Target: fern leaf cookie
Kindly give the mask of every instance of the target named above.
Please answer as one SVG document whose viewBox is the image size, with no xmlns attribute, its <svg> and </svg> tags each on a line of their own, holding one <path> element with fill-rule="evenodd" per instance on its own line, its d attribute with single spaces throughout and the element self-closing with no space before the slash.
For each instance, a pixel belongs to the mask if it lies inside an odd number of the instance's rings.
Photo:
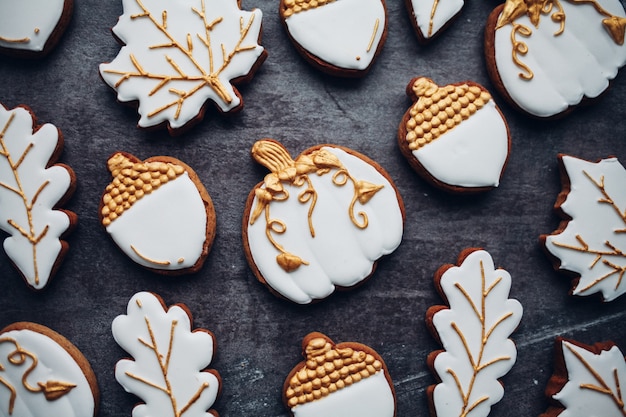
<svg viewBox="0 0 626 417">
<path fill-rule="evenodd" d="M 464 0 L 405 0 L 405 2 L 410 14 L 412 23 L 417 34 L 419 42 L 425 44 L 436 38 L 439 34 L 445 30 L 460 13 L 464 5 Z"/>
<path fill-rule="evenodd" d="M 508 160 L 510 147 L 510 135 L 506 121 L 488 91 L 478 84 L 467 82 L 439 87 L 431 79 L 420 77 L 412 80 L 407 87 L 407 94 L 415 102 L 402 118 L 398 131 L 398 144 L 403 154 L 415 171 L 432 184 L 447 191 L 456 192 L 483 192 L 498 186 Z"/>
<path fill-rule="evenodd" d="M 216 220 L 214 208 L 210 196 L 195 173 L 189 166 L 174 158 L 162 156 L 150 158 L 142 161 L 127 153 L 119 152 L 109 158 L 108 167 L 113 179 L 106 189 L 101 201 L 99 212 L 101 223 L 121 250 L 139 265 L 159 273 L 174 275 L 195 272 L 201 268 L 210 250 L 215 234 Z"/>
</svg>

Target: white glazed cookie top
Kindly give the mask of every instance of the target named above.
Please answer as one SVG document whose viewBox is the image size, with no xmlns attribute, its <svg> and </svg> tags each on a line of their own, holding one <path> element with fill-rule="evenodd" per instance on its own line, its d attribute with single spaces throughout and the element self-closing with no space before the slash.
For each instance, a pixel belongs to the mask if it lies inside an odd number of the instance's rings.
<svg viewBox="0 0 626 417">
<path fill-rule="evenodd" d="M 22 49 L 35 52 L 42 51 L 48 39 L 57 26 L 62 15 L 66 1 L 62 0 L 21 0 L 17 1 L 0 1 L 0 47 L 15 49 Z"/>
</svg>

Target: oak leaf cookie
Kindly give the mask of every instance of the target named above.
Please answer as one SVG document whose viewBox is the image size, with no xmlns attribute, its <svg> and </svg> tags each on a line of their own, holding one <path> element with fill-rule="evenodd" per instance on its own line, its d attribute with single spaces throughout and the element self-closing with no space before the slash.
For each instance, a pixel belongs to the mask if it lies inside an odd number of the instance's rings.
<svg viewBox="0 0 626 417">
<path fill-rule="evenodd" d="M 604 301 L 611 301 L 626 293 L 626 282 L 623 278 L 626 267 L 626 232 L 626 170 L 616 158 L 612 157 L 593 162 L 562 154 L 558 158 L 563 188 L 555 203 L 555 210 L 562 219 L 558 229 L 549 234 L 539 236 L 540 240 L 555 269 L 565 272 L 574 277 L 571 294 L 578 296 L 601 294 Z"/>
<path fill-rule="evenodd" d="M 210 250 L 215 236 L 216 220 L 214 208 L 210 197 L 197 175 L 189 166 L 174 158 L 162 156 L 153 157 L 143 161 L 127 153 L 117 152 L 108 159 L 108 168 L 114 180 L 106 187 L 101 201 L 99 212 L 100 221 L 120 249 L 136 263 L 155 272 L 173 275 L 196 272 L 201 268 Z"/>
<path fill-rule="evenodd" d="M 267 53 L 260 44 L 262 13 L 257 8 L 250 12 L 242 11 L 238 0 L 184 0 L 173 2 L 162 0 L 125 0 L 123 14 L 113 29 L 114 36 L 124 44 L 113 62 L 100 64 L 100 74 L 105 82 L 116 91 L 118 100 L 122 102 L 138 102 L 139 128 L 154 128 L 166 125 L 171 134 L 179 134 L 203 118 L 207 101 L 213 102 L 221 113 L 238 112 L 243 106 L 242 96 L 232 84 L 250 80 L 256 70 L 266 58 Z"/>
<path fill-rule="evenodd" d="M 19 322 L 8 326 L 0 331 L 0 415 L 20 417 L 46 417 L 53 416 L 76 417 L 91 417 L 96 416 L 99 402 L 99 392 L 95 375 L 89 363 L 77 347 L 60 334 L 44 326 L 28 322 Z"/>
<path fill-rule="evenodd" d="M 488 72 L 495 86 L 514 107 L 532 116 L 540 118 L 552 118 L 566 114 L 578 105 L 600 96 L 608 87 L 610 82 L 626 62 L 626 48 L 624 41 L 626 22 L 626 12 L 619 0 L 591 0 L 587 1 L 567 0 L 508 0 L 490 13 L 485 32 L 485 52 Z"/>
<path fill-rule="evenodd" d="M 112 332 L 115 340 L 132 358 L 119 360 L 115 367 L 115 377 L 119 384 L 128 392 L 136 395 L 142 399 L 143 403 L 135 405 L 132 416 L 189 417 L 218 417 L 217 411 L 210 409 L 221 392 L 221 378 L 217 370 L 207 369 L 213 359 L 216 347 L 215 337 L 209 330 L 199 328 L 192 330 L 191 315 L 186 306 L 177 304 L 167 308 L 159 296 L 148 292 L 139 292 L 130 299 L 126 314 L 118 316 L 112 322 Z"/>
<path fill-rule="evenodd" d="M 64 239 L 77 223 L 77 216 L 73 212 L 57 208 L 64 204 L 74 192 L 76 181 L 74 173 L 70 167 L 56 162 L 63 150 L 63 137 L 59 129 L 51 124 L 37 125 L 35 117 L 31 110 L 25 107 L 19 107 L 9 110 L 0 104 L 0 229 L 10 235 L 3 241 L 4 250 L 29 287 L 34 290 L 42 290 L 56 272 L 69 248 L 68 243 Z"/>
<path fill-rule="evenodd" d="M 266 285 L 274 294 L 300 304 L 307 304 L 327 297 L 337 289 L 345 289 L 357 286 L 373 274 L 378 259 L 394 251 L 402 241 L 404 208 L 401 198 L 388 174 L 375 162 L 352 150 L 334 145 L 321 145 L 306 150 L 294 160 L 280 143 L 267 139 L 256 142 L 252 149 L 252 157 L 271 171 L 252 191 L 248 197 L 243 218 L 243 242 L 247 259 L 258 280 Z"/>
<path fill-rule="evenodd" d="M 22 1 L 0 1 L 0 53 L 18 57 L 33 58 L 45 56 L 56 46 L 69 23 L 73 12 L 73 0 L 26 0 Z"/>
<path fill-rule="evenodd" d="M 555 368 L 546 388 L 546 394 L 552 404 L 541 417 L 554 417 L 558 416 L 579 417 L 597 416 L 612 417 L 619 417 L 626 414 L 626 408 L 623 395 L 623 388 L 626 384 L 626 363 L 624 355 L 613 342 L 606 342 L 589 345 L 559 337 L 555 343 Z"/>
<path fill-rule="evenodd" d="M 350 417 L 364 416 L 391 417 L 395 416 L 395 393 L 392 382 L 383 359 L 371 347 L 355 342 L 347 342 L 336 344 L 324 334 L 315 332 L 309 334 L 303 339 L 302 348 L 305 360 L 292 369 L 285 381 L 283 389 L 283 401 L 294 417 L 320 416 L 329 417 Z"/>
<path fill-rule="evenodd" d="M 522 316 L 522 306 L 517 300 L 508 298 L 511 285 L 511 275 L 503 269 L 496 269 L 489 253 L 478 249 L 467 249 L 460 254 L 458 265 L 443 265 L 435 275 L 435 285 L 448 306 L 431 306 L 426 313 L 427 327 L 443 346 L 443 350 L 431 352 L 426 361 L 439 382 L 427 388 L 431 415 L 440 417 L 463 416 L 485 417 L 489 414 L 491 407 L 503 397 L 504 389 L 499 379 L 510 371 L 516 360 L 517 352 L 515 344 L 509 337 L 518 326 Z"/>
<path fill-rule="evenodd" d="M 508 160 L 511 140 L 506 120 L 486 88 L 472 82 L 457 83 L 441 87 L 428 78 L 420 77 L 412 79 L 407 88 L 407 95 L 415 102 L 402 118 L 398 131 L 398 144 L 403 154 L 415 171 L 432 184 L 450 192 L 483 192 L 498 186 Z"/>
<path fill-rule="evenodd" d="M 387 32 L 387 17 L 385 0 L 281 0 L 279 9 L 281 18 L 289 37 L 303 57 L 315 67 L 324 72 L 337 76 L 360 77 L 366 74 L 384 45 Z"/>
<path fill-rule="evenodd" d="M 425 44 L 436 38 L 439 34 L 445 30 L 460 13 L 464 5 L 464 0 L 404 0 L 411 16 L 411 21 L 416 32 L 420 43 Z"/>
</svg>

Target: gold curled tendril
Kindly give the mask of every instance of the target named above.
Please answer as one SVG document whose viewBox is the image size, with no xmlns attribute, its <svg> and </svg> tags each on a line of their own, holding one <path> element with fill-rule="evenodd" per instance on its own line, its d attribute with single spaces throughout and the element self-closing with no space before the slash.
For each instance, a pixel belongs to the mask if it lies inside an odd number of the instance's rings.
<svg viewBox="0 0 626 417">
<path fill-rule="evenodd" d="M 517 34 L 526 37 L 532 36 L 532 31 L 525 25 L 515 23 L 511 32 L 511 40 L 513 47 L 512 52 L 513 62 L 524 71 L 519 73 L 519 77 L 528 80 L 532 79 L 535 75 L 527 65 L 523 63 L 519 57 L 519 55 L 526 55 L 528 51 L 528 47 L 526 43 L 519 41 L 516 37 Z"/>
</svg>

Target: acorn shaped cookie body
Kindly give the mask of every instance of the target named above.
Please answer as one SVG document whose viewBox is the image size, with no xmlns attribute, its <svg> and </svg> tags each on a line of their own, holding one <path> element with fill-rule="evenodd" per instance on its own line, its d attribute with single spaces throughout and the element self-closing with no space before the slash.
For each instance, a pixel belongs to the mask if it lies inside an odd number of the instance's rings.
<svg viewBox="0 0 626 417">
<path fill-rule="evenodd" d="M 100 206 L 100 217 L 103 225 L 118 246 L 135 262 L 156 272 L 176 274 L 194 272 L 201 267 L 210 249 L 215 233 L 215 213 L 210 197 L 193 170 L 181 161 L 167 157 L 153 157 L 143 162 L 131 155 L 119 152 L 113 155 L 108 162 L 108 167 L 114 179 L 107 187 Z"/>
<path fill-rule="evenodd" d="M 565 114 L 575 106 L 601 95 L 626 61 L 626 47 L 624 43 L 624 33 L 626 22 L 626 14 L 620 0 L 561 1 L 507 0 L 505 4 L 495 9 L 489 17 L 485 33 L 485 53 L 490 77 L 498 89 L 517 109 L 538 118 L 551 118 Z"/>
<path fill-rule="evenodd" d="M 386 6 L 384 0 L 280 0 L 280 14 L 289 36 L 305 59 L 321 70 L 334 75 L 356 77 L 365 75 L 383 46 L 386 36 Z"/>
<path fill-rule="evenodd" d="M 414 101 L 413 105 L 405 114 L 398 129 L 398 143 L 404 155 L 415 170 L 427 180 L 446 191 L 457 192 L 479 192 L 486 191 L 498 186 L 508 158 L 510 146 L 510 136 L 505 119 L 488 92 L 480 85 L 468 82 L 440 87 L 427 77 L 414 78 L 407 87 L 407 93 Z"/>
<path fill-rule="evenodd" d="M 293 369 L 285 381 L 283 392 L 284 403 L 294 417 L 361 417 L 365 416 L 382 417 L 393 417 L 395 413 L 395 394 L 392 382 L 382 358 L 371 348 L 360 343 L 350 342 L 335 344 L 326 336 L 320 333 L 311 333 L 304 338 L 302 343 L 305 360 Z"/>
</svg>

